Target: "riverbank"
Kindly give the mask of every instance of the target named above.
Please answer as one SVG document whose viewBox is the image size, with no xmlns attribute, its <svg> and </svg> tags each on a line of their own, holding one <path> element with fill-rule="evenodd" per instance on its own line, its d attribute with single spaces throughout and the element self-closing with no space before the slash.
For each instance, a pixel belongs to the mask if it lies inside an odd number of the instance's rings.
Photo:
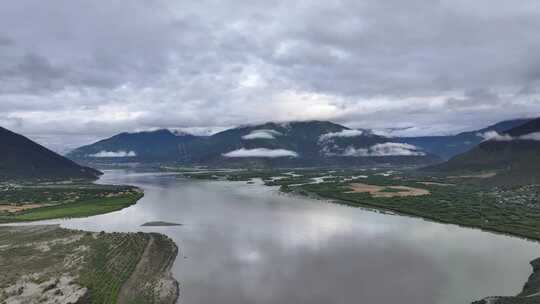
<svg viewBox="0 0 540 304">
<path fill-rule="evenodd" d="M 417 181 L 369 180 L 368 183 L 379 186 L 398 185 L 423 188 L 431 193 L 425 195 L 413 196 L 376 197 L 366 193 L 357 193 L 351 192 L 351 183 L 326 183 L 298 185 L 293 187 L 287 186 L 279 188 L 284 192 L 324 199 L 329 199 L 337 203 L 352 206 L 369 208 L 422 218 L 442 223 L 459 225 L 465 227 L 476 228 L 492 232 L 505 234 L 540 242 L 540 210 L 538 189 L 534 190 L 529 201 L 522 201 L 527 194 L 523 187 L 504 190 L 504 198 L 499 197 L 501 190 L 494 188 L 482 188 L 470 185 L 456 184 L 451 186 L 423 185 Z"/>
<path fill-rule="evenodd" d="M 144 194 L 142 190 L 136 187 L 92 184 L 75 184 L 71 185 L 11 185 L 0 187 L 0 224 L 9 223 L 34 221 L 63 218 L 87 217 L 117 211 L 135 204 Z"/>
<path fill-rule="evenodd" d="M 164 235 L 153 233 L 96 233 L 65 229 L 55 225 L 40 226 L 35 224 L 27 226 L 0 226 L 0 254 L 2 258 L 0 265 L 0 303 L 128 303 L 135 298 L 143 303 L 175 303 L 178 296 L 178 282 L 171 276 L 170 269 L 176 257 L 178 249 L 174 242 Z"/>
<path fill-rule="evenodd" d="M 535 304 L 540 303 L 540 257 L 530 262 L 533 269 L 533 273 L 529 276 L 528 280 L 525 284 L 521 293 L 513 297 L 502 297 L 498 296 L 494 297 L 488 297 L 479 301 L 476 301 L 471 304 Z"/>
<path fill-rule="evenodd" d="M 176 172 L 188 178 L 216 180 L 249 181 L 254 178 L 260 178 L 267 186 L 279 186 L 282 192 L 331 200 L 336 203 L 385 211 L 422 218 L 441 223 L 459 225 L 464 227 L 477 228 L 487 231 L 506 234 L 540 242 L 540 185 L 533 185 L 510 187 L 495 187 L 471 181 L 471 177 L 459 179 L 454 176 L 433 176 L 405 170 L 377 169 L 361 168 L 357 169 L 316 168 L 312 169 L 279 169 L 275 170 L 213 171 L 206 170 L 200 171 L 183 169 Z"/>
</svg>

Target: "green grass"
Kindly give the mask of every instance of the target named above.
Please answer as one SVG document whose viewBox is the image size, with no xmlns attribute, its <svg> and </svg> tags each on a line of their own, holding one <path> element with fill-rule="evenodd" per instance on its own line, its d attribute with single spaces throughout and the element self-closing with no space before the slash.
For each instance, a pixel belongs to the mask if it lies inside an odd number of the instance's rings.
<svg viewBox="0 0 540 304">
<path fill-rule="evenodd" d="M 86 286 L 90 290 L 88 295 L 89 303 L 110 304 L 116 303 L 119 291 L 122 285 L 129 277 L 133 272 L 145 248 L 149 238 L 147 234 L 140 233 L 132 234 L 121 234 L 117 233 L 109 234 L 102 233 L 100 238 L 93 240 L 89 240 L 89 246 L 93 249 L 88 256 L 88 262 L 82 270 L 78 281 L 82 286 Z"/>
<path fill-rule="evenodd" d="M 27 221 L 36 221 L 41 220 L 63 218 L 84 217 L 107 213 L 120 210 L 136 203 L 144 194 L 133 187 L 119 187 L 115 190 L 108 187 L 101 189 L 100 188 L 94 189 L 88 193 L 87 189 L 74 189 L 70 187 L 65 189 L 66 195 L 72 195 L 75 191 L 84 192 L 76 199 L 70 199 L 65 202 L 58 201 L 56 205 L 49 206 L 45 205 L 42 207 L 11 213 L 4 212 L 0 214 L 0 223 L 7 223 Z M 25 188 L 20 191 L 19 196 L 26 197 L 31 196 L 32 191 L 44 192 L 43 188 Z M 117 196 L 111 197 L 106 196 L 113 193 L 120 191 Z"/>
<path fill-rule="evenodd" d="M 396 193 L 404 191 L 402 189 L 398 189 L 386 187 L 387 188 L 385 188 L 381 190 L 380 191 L 380 192 L 387 193 Z"/>
</svg>

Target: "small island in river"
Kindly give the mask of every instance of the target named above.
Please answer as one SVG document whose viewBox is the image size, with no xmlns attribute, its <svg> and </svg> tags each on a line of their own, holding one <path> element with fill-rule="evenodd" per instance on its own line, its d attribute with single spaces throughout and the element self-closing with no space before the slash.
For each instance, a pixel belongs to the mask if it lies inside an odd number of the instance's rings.
<svg viewBox="0 0 540 304">
<path fill-rule="evenodd" d="M 182 226 L 182 224 L 178 223 L 174 223 L 162 221 L 150 221 L 152 222 L 147 222 L 141 225 L 141 226 L 145 227 L 146 226 L 152 227 L 169 226 Z"/>
</svg>

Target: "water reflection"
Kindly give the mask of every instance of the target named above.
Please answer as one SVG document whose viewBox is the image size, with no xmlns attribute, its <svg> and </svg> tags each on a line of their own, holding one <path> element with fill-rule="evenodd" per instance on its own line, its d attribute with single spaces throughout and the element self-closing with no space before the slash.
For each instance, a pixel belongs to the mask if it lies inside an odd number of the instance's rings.
<svg viewBox="0 0 540 304">
<path fill-rule="evenodd" d="M 119 172 L 107 172 L 101 183 L 129 183 L 144 187 L 145 197 L 136 205 L 118 212 L 89 218 L 62 221 L 64 226 L 99 231 L 155 231 L 165 233 L 176 241 L 181 251 L 173 268 L 175 276 L 181 283 L 181 302 L 187 304 L 230 303 L 397 303 L 416 304 L 427 303 L 446 304 L 465 303 L 489 295 L 514 294 L 518 292 L 530 272 L 528 261 L 540 255 L 538 244 L 518 239 L 450 225 L 444 225 L 407 217 L 385 215 L 359 209 L 279 194 L 275 188 L 236 182 L 197 181 L 177 179 L 173 176 Z M 156 220 L 183 223 L 181 227 L 139 227 L 143 223 Z"/>
</svg>

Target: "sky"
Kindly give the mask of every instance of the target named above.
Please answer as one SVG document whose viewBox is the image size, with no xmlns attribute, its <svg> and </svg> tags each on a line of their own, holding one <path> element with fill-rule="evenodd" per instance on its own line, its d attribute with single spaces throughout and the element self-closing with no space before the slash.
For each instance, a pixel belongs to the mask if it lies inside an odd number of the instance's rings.
<svg viewBox="0 0 540 304">
<path fill-rule="evenodd" d="M 475 129 L 506 119 L 540 116 L 540 6 L 536 0 L 505 1 L 499 0 L 345 0 L 339 1 L 219 0 L 177 1 L 145 0 L 73 1 L 10 0 L 0 2 L 0 125 L 32 138 L 60 152 L 121 132 L 165 128 L 180 129 L 197 133 L 207 133 L 235 126 L 269 121 L 328 120 L 353 128 L 370 128 L 402 135 L 446 134 Z"/>
</svg>

